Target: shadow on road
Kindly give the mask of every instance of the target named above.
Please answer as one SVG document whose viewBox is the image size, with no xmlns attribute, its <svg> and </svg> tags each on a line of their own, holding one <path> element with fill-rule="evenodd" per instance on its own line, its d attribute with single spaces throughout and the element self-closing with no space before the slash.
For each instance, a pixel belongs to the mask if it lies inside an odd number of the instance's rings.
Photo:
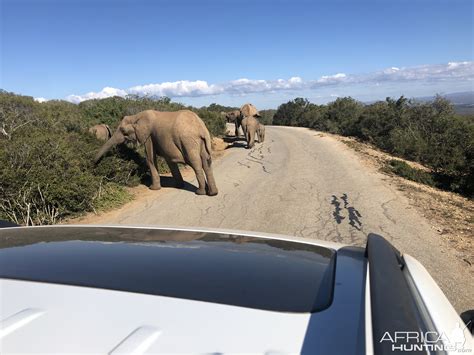
<svg viewBox="0 0 474 355">
<path fill-rule="evenodd" d="M 225 136 L 223 139 L 225 143 L 229 143 L 229 145 L 224 149 L 235 148 L 246 148 L 246 141 L 244 137 L 238 137 L 231 135 L 233 136 Z"/>
<path fill-rule="evenodd" d="M 176 182 L 174 178 L 171 176 L 160 176 L 160 181 L 162 188 L 174 188 L 182 190 L 185 190 L 194 193 L 197 189 L 197 187 L 190 183 L 186 181 L 184 181 L 184 186 L 180 187 L 178 187 Z M 148 175 L 141 179 L 141 183 L 148 187 L 151 185 L 151 177 Z"/>
<path fill-rule="evenodd" d="M 342 209 L 341 207 L 341 203 L 337 196 L 332 195 L 332 199 L 331 204 L 334 205 L 334 209 L 333 216 L 337 224 L 341 224 L 341 222 L 347 217 L 341 216 L 341 212 L 343 209 L 347 210 L 349 221 L 349 225 L 356 229 L 360 231 L 362 227 L 362 223 L 360 219 L 362 217 L 359 211 L 349 204 L 348 196 L 345 192 L 340 198 L 344 204 Z"/>
</svg>

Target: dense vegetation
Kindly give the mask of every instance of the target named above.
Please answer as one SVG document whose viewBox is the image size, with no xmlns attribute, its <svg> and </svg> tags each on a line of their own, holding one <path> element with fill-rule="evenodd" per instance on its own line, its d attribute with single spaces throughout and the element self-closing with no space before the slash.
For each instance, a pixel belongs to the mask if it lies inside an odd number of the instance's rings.
<svg viewBox="0 0 474 355">
<path fill-rule="evenodd" d="M 272 125 L 273 123 L 273 117 L 277 110 L 271 109 L 268 109 L 264 110 L 259 110 L 259 114 L 262 116 L 259 119 L 260 122 L 266 125 Z"/>
<path fill-rule="evenodd" d="M 390 98 L 369 105 L 365 105 L 349 97 L 339 99 L 326 105 L 316 105 L 303 98 L 299 98 L 279 106 L 273 118 L 273 124 L 278 125 L 301 126 L 357 138 L 370 143 L 394 155 L 421 163 L 431 169 L 430 179 L 433 185 L 472 196 L 474 192 L 474 117 L 456 115 L 450 102 L 440 96 L 429 102 L 419 103 L 408 100 L 402 96 L 396 100 Z M 406 167 L 397 165 L 392 171 L 408 172 Z M 427 181 L 428 177 L 424 176 L 423 180 Z"/>
<path fill-rule="evenodd" d="M 132 147 L 123 146 L 116 148 L 116 153 L 107 155 L 96 167 L 91 161 L 98 149 L 103 143 L 87 133 L 89 127 L 99 123 L 107 123 L 114 131 L 123 116 L 137 113 L 146 109 L 166 110 L 170 111 L 188 108 L 194 110 L 202 118 L 213 135 L 219 135 L 224 132 L 225 122 L 219 113 L 202 108 L 198 109 L 190 108 L 166 98 L 114 97 L 105 99 L 84 101 L 78 105 L 63 101 L 48 101 L 40 104 L 29 97 L 0 91 L 0 219 L 6 219 L 21 224 L 51 224 L 82 212 L 100 209 L 122 203 L 127 197 L 124 187 L 137 185 L 141 181 L 147 178 L 148 173 L 142 152 Z"/>
</svg>

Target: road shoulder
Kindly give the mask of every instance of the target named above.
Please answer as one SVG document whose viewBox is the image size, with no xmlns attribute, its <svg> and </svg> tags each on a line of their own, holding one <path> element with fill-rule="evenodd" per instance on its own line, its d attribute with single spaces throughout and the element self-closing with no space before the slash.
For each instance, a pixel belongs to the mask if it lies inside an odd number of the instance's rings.
<svg viewBox="0 0 474 355">
<path fill-rule="evenodd" d="M 418 213 L 428 221 L 432 229 L 455 250 L 457 258 L 462 261 L 468 267 L 474 267 L 474 201 L 455 193 L 440 190 L 423 184 L 408 180 L 387 172 L 384 168 L 386 162 L 392 159 L 401 160 L 416 168 L 425 169 L 422 165 L 392 156 L 375 148 L 369 144 L 360 142 L 353 138 L 334 135 L 329 133 L 317 132 L 317 137 L 337 140 L 356 153 L 363 165 L 368 169 L 382 174 L 385 181 L 408 199 L 410 206 L 416 209 Z"/>
</svg>

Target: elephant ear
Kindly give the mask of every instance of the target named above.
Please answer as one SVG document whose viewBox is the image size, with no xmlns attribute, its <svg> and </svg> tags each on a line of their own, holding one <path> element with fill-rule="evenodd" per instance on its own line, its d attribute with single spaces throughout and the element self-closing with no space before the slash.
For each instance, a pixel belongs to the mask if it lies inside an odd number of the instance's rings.
<svg viewBox="0 0 474 355">
<path fill-rule="evenodd" d="M 251 110 L 250 110 L 253 115 L 253 117 L 258 118 L 262 117 L 261 116 L 259 112 L 254 105 L 249 105 L 251 106 Z"/>
<path fill-rule="evenodd" d="M 126 137 L 130 137 L 134 135 L 135 133 L 135 131 L 132 123 L 124 123 L 126 124 L 121 124 L 119 128 L 122 134 Z"/>
<path fill-rule="evenodd" d="M 133 128 L 135 132 L 135 135 L 137 139 L 140 144 L 144 144 L 150 136 L 151 134 L 151 128 L 149 123 L 147 119 L 138 119 L 132 125 Z"/>
<path fill-rule="evenodd" d="M 105 123 L 105 127 L 107 131 L 108 137 L 109 138 L 111 137 L 113 133 L 112 132 L 109 126 L 110 125 L 106 125 Z"/>
</svg>

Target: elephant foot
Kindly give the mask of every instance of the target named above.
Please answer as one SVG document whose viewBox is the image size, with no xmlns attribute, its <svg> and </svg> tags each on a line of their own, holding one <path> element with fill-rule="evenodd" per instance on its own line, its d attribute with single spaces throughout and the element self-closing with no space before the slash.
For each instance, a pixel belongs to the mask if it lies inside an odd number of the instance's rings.
<svg viewBox="0 0 474 355">
<path fill-rule="evenodd" d="M 161 189 L 161 185 L 153 184 L 148 188 L 151 190 L 159 190 Z"/>
<path fill-rule="evenodd" d="M 218 190 L 216 189 L 217 190 L 213 190 L 208 192 L 208 196 L 216 196 L 218 194 Z"/>
<path fill-rule="evenodd" d="M 206 195 L 206 193 L 205 189 L 198 189 L 194 192 L 198 195 Z"/>
</svg>

